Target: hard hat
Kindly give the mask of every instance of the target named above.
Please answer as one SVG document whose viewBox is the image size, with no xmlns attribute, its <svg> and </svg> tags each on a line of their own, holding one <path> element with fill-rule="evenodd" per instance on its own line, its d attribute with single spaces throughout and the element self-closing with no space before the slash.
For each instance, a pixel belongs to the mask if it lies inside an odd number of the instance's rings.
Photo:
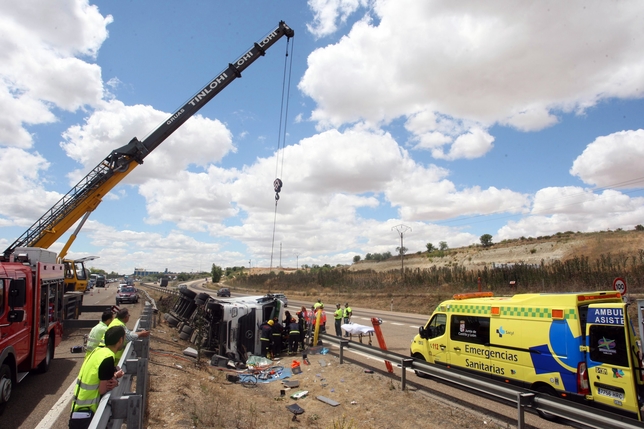
<svg viewBox="0 0 644 429">
<path fill-rule="evenodd" d="M 268 324 L 271 326 L 275 325 L 274 324 L 274 321 L 272 320 L 268 320 Z"/>
</svg>

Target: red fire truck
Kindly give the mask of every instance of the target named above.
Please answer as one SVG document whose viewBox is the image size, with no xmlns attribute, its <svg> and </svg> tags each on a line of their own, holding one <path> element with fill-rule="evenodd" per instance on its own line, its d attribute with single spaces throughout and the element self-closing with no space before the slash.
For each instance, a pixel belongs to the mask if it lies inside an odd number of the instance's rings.
<svg viewBox="0 0 644 429">
<path fill-rule="evenodd" d="M 32 370 L 46 372 L 54 355 L 54 349 L 62 339 L 63 297 L 65 293 L 64 276 L 64 264 L 57 264 L 57 253 L 42 249 L 16 248 L 10 261 L 0 264 L 0 408 L 8 401 L 11 395 L 13 385 L 21 381 Z"/>
</svg>

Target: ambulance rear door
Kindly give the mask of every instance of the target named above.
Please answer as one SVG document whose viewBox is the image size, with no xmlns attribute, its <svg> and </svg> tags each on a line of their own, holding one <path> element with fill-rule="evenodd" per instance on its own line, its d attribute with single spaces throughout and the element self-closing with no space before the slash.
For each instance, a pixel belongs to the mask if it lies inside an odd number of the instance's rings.
<svg viewBox="0 0 644 429">
<path fill-rule="evenodd" d="M 588 350 L 587 358 L 589 381 L 591 393 L 595 402 L 607 406 L 615 408 L 636 418 L 641 421 L 635 378 L 638 374 L 635 368 L 638 362 L 631 351 L 635 345 L 631 344 L 630 325 L 627 319 L 626 305 L 622 303 L 589 304 L 587 316 L 586 337 Z"/>
</svg>

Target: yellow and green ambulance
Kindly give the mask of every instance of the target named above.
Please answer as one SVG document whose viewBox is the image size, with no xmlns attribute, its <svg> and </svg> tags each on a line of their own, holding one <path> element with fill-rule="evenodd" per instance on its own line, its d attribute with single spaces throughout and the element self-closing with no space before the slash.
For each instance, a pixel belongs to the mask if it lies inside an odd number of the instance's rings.
<svg viewBox="0 0 644 429">
<path fill-rule="evenodd" d="M 618 292 L 598 292 L 555 294 L 520 294 L 509 297 L 494 297 L 491 292 L 461 294 L 439 304 L 426 325 L 421 326 L 411 345 L 411 356 L 431 363 L 468 370 L 505 382 L 552 395 L 582 402 L 642 420 L 640 394 L 643 387 L 641 353 L 632 324 L 628 316 L 627 306 Z"/>
</svg>

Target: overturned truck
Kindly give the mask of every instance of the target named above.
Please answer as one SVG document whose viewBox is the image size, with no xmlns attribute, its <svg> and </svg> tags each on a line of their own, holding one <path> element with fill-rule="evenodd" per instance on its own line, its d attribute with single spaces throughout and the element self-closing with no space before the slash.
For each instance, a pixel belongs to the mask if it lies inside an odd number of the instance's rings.
<svg viewBox="0 0 644 429">
<path fill-rule="evenodd" d="M 284 310 L 282 301 L 272 295 L 223 298 L 213 297 L 206 293 L 197 293 L 183 286 L 179 291 L 179 298 L 170 312 L 165 315 L 166 320 L 170 326 L 178 328 L 180 338 L 191 342 L 205 354 L 214 354 L 227 357 L 234 360 L 245 362 L 250 354 L 255 355 L 261 355 L 261 347 L 259 335 L 259 326 L 262 322 L 277 317 L 279 321 L 284 319 Z"/>
</svg>

